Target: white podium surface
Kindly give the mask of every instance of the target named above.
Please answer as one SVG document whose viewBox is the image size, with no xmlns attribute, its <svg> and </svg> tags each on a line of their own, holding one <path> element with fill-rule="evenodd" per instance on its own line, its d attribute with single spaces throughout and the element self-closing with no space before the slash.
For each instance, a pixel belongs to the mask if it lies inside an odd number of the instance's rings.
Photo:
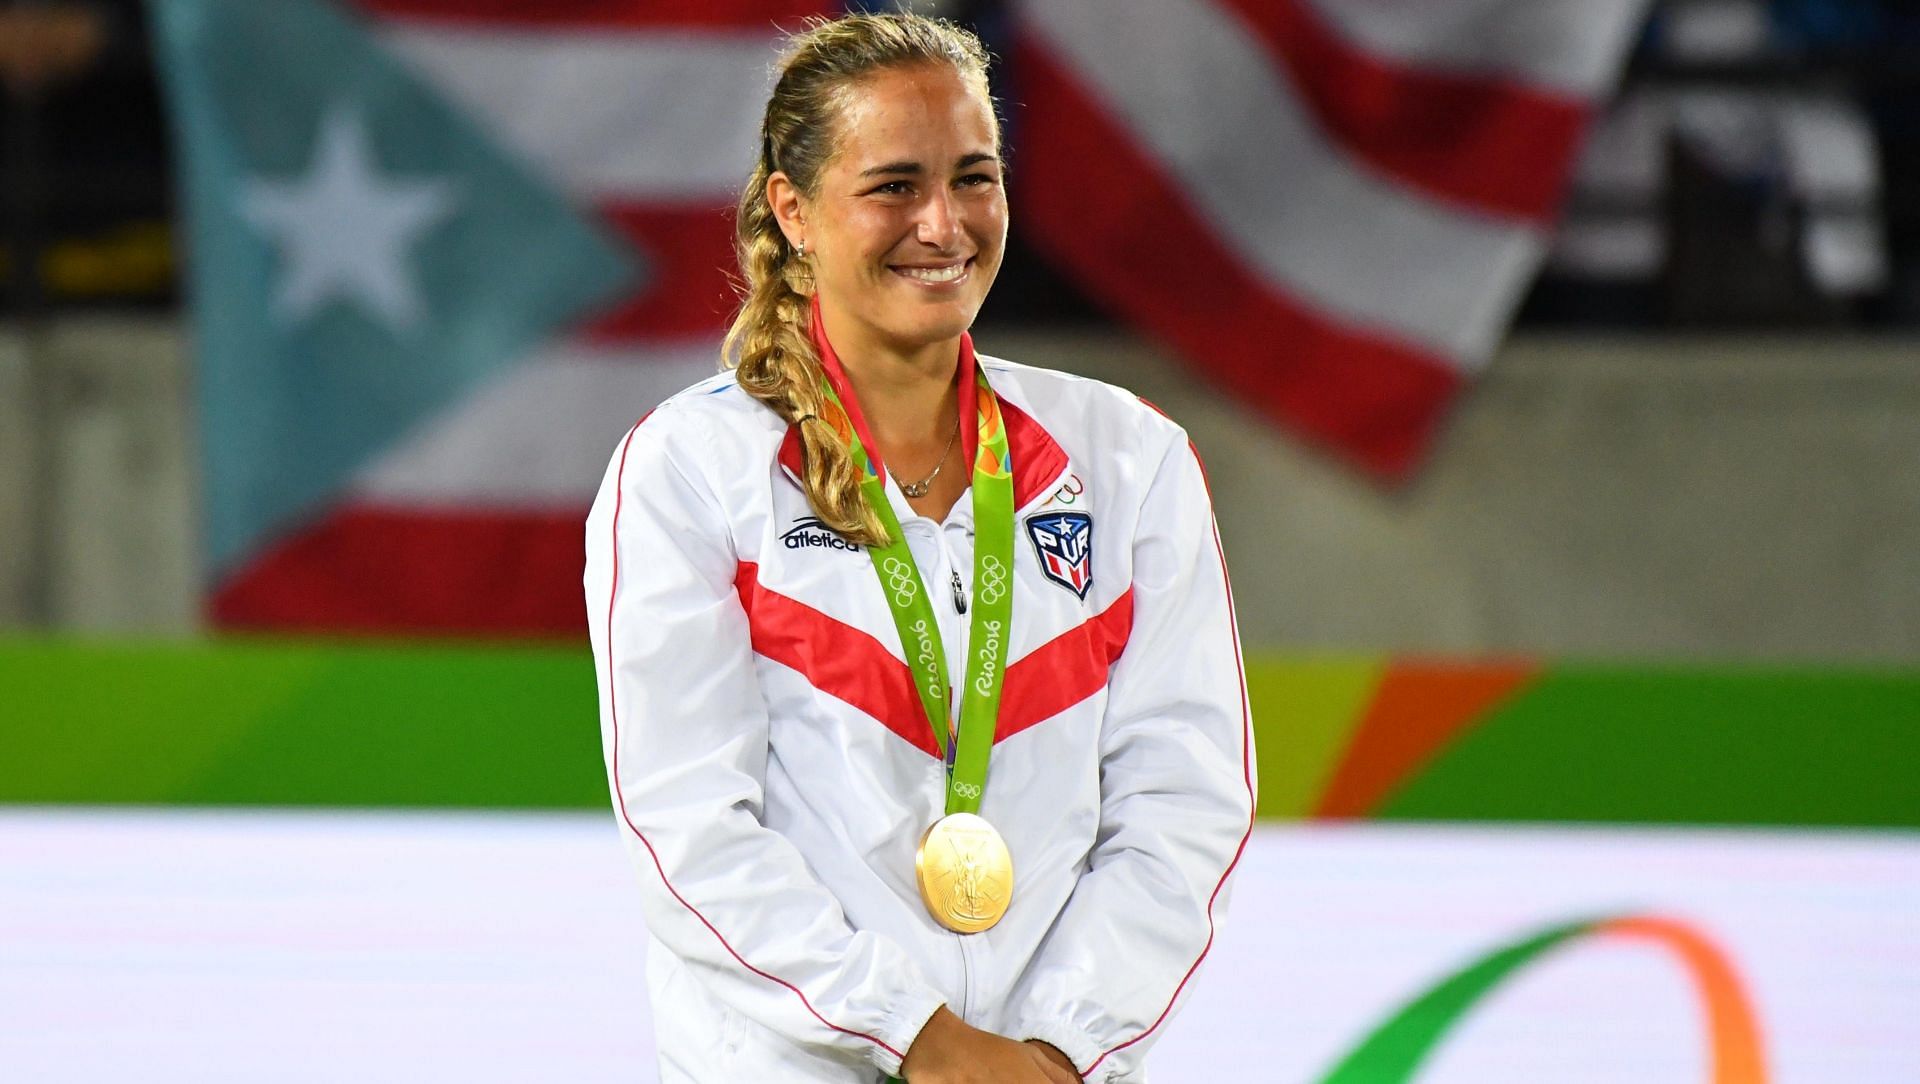
<svg viewBox="0 0 1920 1084">
<path fill-rule="evenodd" d="M 0 808 L 0 1079 L 12 1081 L 649 1081 L 655 1079 L 636 880 L 608 815 L 20 808 Z M 1920 834 L 1369 824 L 1263 825 L 1241 861 L 1230 912 L 1189 998 L 1148 1061 L 1155 1084 L 1216 1080 L 1319 1084 L 1339 1060 L 1428 987 L 1513 941 L 1570 921 L 1647 914 L 1682 924 L 1721 951 L 1756 1013 L 1767 1081 L 1911 1084 L 1920 1071 Z M 1426 1084 L 1556 1081 L 1698 1084 L 1709 1080 L 1706 1012 L 1692 976 L 1676 955 L 1642 939 L 1596 936 L 1572 940 L 1511 975 L 1443 1033 L 1410 1079 Z"/>
</svg>

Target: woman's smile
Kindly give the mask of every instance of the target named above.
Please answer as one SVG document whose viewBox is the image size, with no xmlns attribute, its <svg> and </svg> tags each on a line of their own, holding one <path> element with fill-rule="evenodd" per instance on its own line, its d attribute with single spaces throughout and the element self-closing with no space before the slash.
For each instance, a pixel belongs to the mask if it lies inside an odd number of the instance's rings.
<svg viewBox="0 0 1920 1084">
<path fill-rule="evenodd" d="M 937 263 L 901 264 L 889 265 L 889 270 L 907 281 L 917 288 L 940 293 L 951 292 L 966 284 L 974 263 L 973 257 L 967 259 Z"/>
</svg>

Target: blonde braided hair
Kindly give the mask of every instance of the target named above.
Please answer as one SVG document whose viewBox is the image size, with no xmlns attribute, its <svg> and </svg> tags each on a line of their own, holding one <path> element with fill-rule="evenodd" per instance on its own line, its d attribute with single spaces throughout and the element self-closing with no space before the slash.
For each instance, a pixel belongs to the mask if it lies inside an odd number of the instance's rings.
<svg viewBox="0 0 1920 1084">
<path fill-rule="evenodd" d="M 803 195 L 816 195 L 821 173 L 836 149 L 840 108 L 847 87 L 883 69 L 921 64 L 948 64 L 986 91 L 987 54 L 975 35 L 946 21 L 905 14 L 855 14 L 832 20 L 815 20 L 791 39 L 779 63 L 779 77 L 763 114 L 760 156 L 741 195 L 736 214 L 735 244 L 741 277 L 741 305 L 723 344 L 723 355 L 741 387 L 789 423 L 798 425 L 803 451 L 802 482 L 811 508 L 825 526 L 861 546 L 887 543 L 886 531 L 860 492 L 860 479 L 822 392 L 823 368 L 810 334 L 813 281 L 809 266 L 788 242 L 767 199 L 767 181 L 774 171 L 783 171 Z"/>
</svg>

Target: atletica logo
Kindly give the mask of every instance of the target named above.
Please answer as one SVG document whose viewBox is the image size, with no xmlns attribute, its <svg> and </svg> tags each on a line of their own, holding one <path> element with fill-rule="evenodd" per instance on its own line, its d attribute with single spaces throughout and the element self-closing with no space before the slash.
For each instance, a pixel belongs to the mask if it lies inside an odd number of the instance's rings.
<svg viewBox="0 0 1920 1084">
<path fill-rule="evenodd" d="M 982 668 L 976 679 L 975 692 L 983 696 L 990 695 L 998 666 L 1001 643 L 1002 621 L 990 620 L 984 623 L 985 641 L 977 655 Z"/>
<path fill-rule="evenodd" d="M 826 548 L 856 553 L 859 547 L 845 540 L 825 526 L 817 517 L 804 517 L 794 527 L 779 537 L 787 549 Z"/>
</svg>

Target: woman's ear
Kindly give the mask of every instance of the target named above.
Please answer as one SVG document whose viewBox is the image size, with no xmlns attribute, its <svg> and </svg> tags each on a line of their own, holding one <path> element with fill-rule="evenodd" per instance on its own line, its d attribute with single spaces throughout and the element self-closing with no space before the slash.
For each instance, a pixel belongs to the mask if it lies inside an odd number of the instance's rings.
<svg viewBox="0 0 1920 1084">
<path fill-rule="evenodd" d="M 776 171 L 769 175 L 766 184 L 766 195 L 770 209 L 780 226 L 790 246 L 797 248 L 806 240 L 806 230 L 805 199 L 799 189 L 783 171 Z"/>
</svg>

